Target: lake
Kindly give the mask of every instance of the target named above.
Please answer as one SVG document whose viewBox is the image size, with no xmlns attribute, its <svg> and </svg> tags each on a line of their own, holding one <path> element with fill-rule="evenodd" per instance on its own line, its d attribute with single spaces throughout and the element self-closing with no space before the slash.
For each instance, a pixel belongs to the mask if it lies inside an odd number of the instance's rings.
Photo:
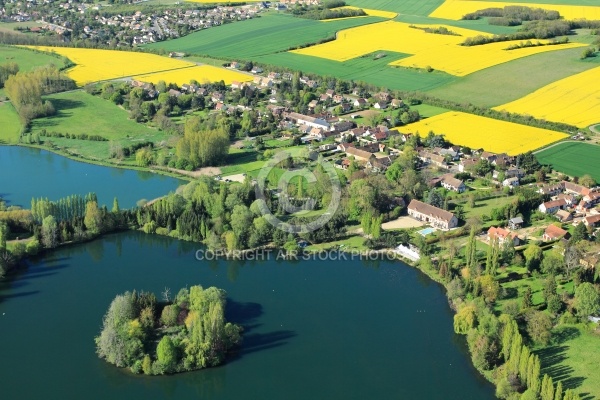
<svg viewBox="0 0 600 400">
<path fill-rule="evenodd" d="M 76 161 L 41 149 L 12 146 L 0 146 L 0 196 L 11 205 L 20 205 L 29 209 L 32 197 L 44 197 L 53 200 L 74 194 L 84 195 L 90 192 L 96 192 L 100 205 L 106 205 L 111 209 L 114 197 L 117 197 L 122 208 L 131 208 L 141 199 L 151 200 L 173 191 L 180 185 L 187 182 L 155 173 L 100 166 Z"/>
<path fill-rule="evenodd" d="M 493 399 L 493 387 L 471 366 L 464 338 L 453 333 L 452 316 L 442 287 L 415 269 L 395 261 L 287 261 L 272 259 L 263 261 L 197 261 L 194 254 L 199 245 L 136 232 L 109 235 L 93 242 L 60 249 L 31 261 L 11 279 L 0 284 L 0 372 L 3 398 L 46 399 L 81 398 L 92 399 L 174 398 L 231 399 Z M 228 292 L 227 318 L 245 326 L 244 341 L 240 350 L 222 367 L 165 377 L 135 376 L 96 357 L 93 339 L 99 332 L 103 315 L 116 294 L 132 289 L 152 291 L 159 296 L 166 286 L 173 291 L 195 284 L 220 287 Z"/>
</svg>

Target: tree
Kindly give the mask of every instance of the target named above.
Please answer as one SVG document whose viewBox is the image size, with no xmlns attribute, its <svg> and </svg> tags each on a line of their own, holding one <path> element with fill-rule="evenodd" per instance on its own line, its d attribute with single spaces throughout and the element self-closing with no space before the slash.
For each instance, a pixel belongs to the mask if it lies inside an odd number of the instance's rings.
<svg viewBox="0 0 600 400">
<path fill-rule="evenodd" d="M 588 174 L 586 174 L 579 178 L 579 184 L 589 188 L 596 186 L 596 181 Z"/>
<path fill-rule="evenodd" d="M 117 197 L 115 197 L 113 201 L 113 205 L 112 210 L 113 213 L 119 213 L 120 209 Z"/>
<path fill-rule="evenodd" d="M 169 327 L 174 326 L 177 324 L 177 320 L 179 313 L 179 307 L 175 304 L 171 305 L 168 305 L 164 307 L 162 312 L 161 315 L 161 321 L 164 325 Z"/>
<path fill-rule="evenodd" d="M 50 248 L 55 248 L 58 244 L 58 230 L 57 223 L 55 219 L 51 214 L 43 219 L 42 224 L 42 242 L 45 247 Z"/>
<path fill-rule="evenodd" d="M 498 296 L 500 290 L 500 286 L 498 282 L 490 275 L 486 274 L 479 278 L 482 294 L 484 298 L 487 303 L 493 303 Z"/>
<path fill-rule="evenodd" d="M 6 248 L 6 243 L 9 231 L 8 226 L 5 222 L 0 221 L 0 250 L 5 250 Z"/>
<path fill-rule="evenodd" d="M 84 223 L 88 231 L 94 234 L 99 234 L 102 229 L 102 216 L 99 208 L 96 201 L 88 201 L 86 205 L 86 210 L 84 219 Z"/>
<path fill-rule="evenodd" d="M 164 336 L 160 341 L 157 347 L 157 357 L 158 361 L 162 364 L 164 368 L 167 373 L 171 372 L 175 369 L 177 362 L 177 349 L 169 336 Z"/>
<path fill-rule="evenodd" d="M 577 314 L 583 319 L 587 319 L 588 316 L 594 315 L 599 311 L 600 307 L 600 296 L 595 286 L 588 282 L 585 282 L 578 286 L 575 292 L 575 307 L 577 310 Z"/>
<path fill-rule="evenodd" d="M 557 385 L 554 397 L 554 400 L 563 400 L 563 388 L 562 381 L 559 380 Z"/>
<path fill-rule="evenodd" d="M 574 229 L 573 234 L 570 240 L 571 243 L 577 243 L 587 238 L 587 229 L 586 225 L 582 222 L 578 224 L 577 224 Z"/>
<path fill-rule="evenodd" d="M 549 341 L 551 336 L 552 322 L 550 315 L 544 312 L 538 311 L 533 311 L 528 315 L 527 322 L 527 331 L 531 338 L 538 344 L 547 345 Z"/>
<path fill-rule="evenodd" d="M 476 320 L 476 314 L 474 306 L 463 306 L 454 317 L 454 329 L 456 333 L 461 334 L 467 334 L 469 330 L 475 326 Z"/>
<path fill-rule="evenodd" d="M 433 189 L 429 192 L 428 196 L 427 203 L 433 206 L 440 208 L 442 208 L 444 202 L 443 198 L 439 192 Z"/>
<path fill-rule="evenodd" d="M 555 250 L 550 250 L 552 251 L 547 251 L 544 255 L 543 260 L 541 266 L 542 271 L 546 274 L 555 275 L 562 271 L 564 263 L 564 258 L 559 252 Z"/>
<path fill-rule="evenodd" d="M 522 309 L 527 309 L 531 307 L 532 305 L 532 291 L 530 286 L 527 286 L 524 292 L 522 299 Z"/>
<path fill-rule="evenodd" d="M 230 144 L 228 131 L 225 126 L 221 125 L 211 129 L 205 129 L 199 117 L 193 117 L 186 120 L 184 131 L 184 135 L 177 144 L 176 153 L 178 158 L 186 160 L 191 163 L 193 168 L 217 165 L 223 162 L 229 151 Z"/>
<path fill-rule="evenodd" d="M 529 271 L 533 271 L 539 267 L 543 254 L 542 250 L 539 246 L 531 243 L 523 253 L 526 261 L 526 266 Z"/>
</svg>

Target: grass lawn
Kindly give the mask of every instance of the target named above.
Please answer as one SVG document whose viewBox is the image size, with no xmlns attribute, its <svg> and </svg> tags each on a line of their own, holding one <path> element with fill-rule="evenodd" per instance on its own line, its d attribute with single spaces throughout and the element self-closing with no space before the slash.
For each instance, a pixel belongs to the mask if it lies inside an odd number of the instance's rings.
<svg viewBox="0 0 600 400">
<path fill-rule="evenodd" d="M 347 0 L 346 2 L 348 5 L 373 9 L 391 11 L 404 14 L 426 16 L 432 12 L 444 2 L 444 0 Z"/>
<path fill-rule="evenodd" d="M 364 251 L 369 249 L 363 245 L 365 239 L 361 236 L 352 236 L 345 239 L 331 242 L 316 244 L 306 247 L 306 251 L 319 251 L 328 250 L 334 248 L 340 247 L 340 249 L 348 251 L 355 250 Z"/>
<path fill-rule="evenodd" d="M 537 351 L 540 357 L 542 365 L 542 374 L 547 373 L 552 376 L 555 384 L 558 380 L 562 381 L 564 389 L 570 388 L 579 393 L 582 399 L 600 399 L 600 379 L 598 379 L 598 365 L 600 365 L 600 334 L 592 332 L 586 325 L 563 325 L 553 330 L 553 338 L 558 342 L 554 345 Z"/>
<path fill-rule="evenodd" d="M 511 196 L 506 197 L 500 197 L 484 200 L 476 200 L 474 208 L 470 208 L 466 202 L 464 205 L 464 209 L 467 219 L 474 216 L 481 217 L 484 215 L 490 216 L 492 209 L 496 208 L 500 208 L 507 204 L 511 203 L 515 198 Z"/>
<path fill-rule="evenodd" d="M 254 59 L 258 56 L 289 50 L 289 48 L 316 42 L 329 37 L 333 37 L 338 30 L 386 20 L 378 17 L 369 17 L 336 21 L 324 23 L 314 20 L 297 18 L 288 14 L 269 12 L 251 20 L 224 25 L 193 33 L 182 38 L 149 44 L 146 48 L 157 49 L 161 48 L 170 51 L 178 51 L 198 55 L 206 55 L 217 58 Z"/>
<path fill-rule="evenodd" d="M 40 133 L 44 128 L 48 132 L 54 132 L 99 135 L 109 140 L 117 142 L 124 147 L 136 143 L 147 141 L 158 142 L 169 139 L 169 136 L 159 130 L 153 129 L 128 119 L 128 113 L 110 102 L 81 91 L 73 91 L 47 96 L 57 110 L 57 115 L 50 117 L 33 120 L 32 132 Z M 88 158 L 100 160 L 106 160 L 109 156 L 109 141 L 100 142 L 84 140 L 50 137 L 46 139 L 61 147 L 65 147 Z"/>
<path fill-rule="evenodd" d="M 21 130 L 21 126 L 19 116 L 14 108 L 11 103 L 2 102 L 0 105 L 0 144 L 13 144 L 18 142 L 19 136 Z"/>
<path fill-rule="evenodd" d="M 596 181 L 600 182 L 600 163 L 597 162 L 600 160 L 600 146 L 591 144 L 583 143 L 568 142 L 561 143 L 535 154 L 541 164 L 549 164 L 556 170 L 569 175 L 581 177 L 586 174 L 591 175 Z"/>
<path fill-rule="evenodd" d="M 553 82 L 598 66 L 600 65 L 600 57 L 594 57 L 584 61 L 580 59 L 582 48 L 576 48 L 537 54 L 522 58 L 481 70 L 431 90 L 428 93 L 437 97 L 461 103 L 469 103 L 489 107 L 504 104 L 525 96 L 536 90 Z M 576 37 L 571 39 L 576 42 Z"/>
<path fill-rule="evenodd" d="M 50 64 L 55 64 L 59 69 L 65 65 L 65 59 L 59 56 L 27 49 L 3 45 L 0 45 L 0 65 L 9 62 L 14 62 L 18 64 L 20 71 L 27 71 L 32 69 L 38 67 Z"/>
<path fill-rule="evenodd" d="M 411 110 L 418 110 L 421 116 L 426 118 L 441 114 L 446 112 L 450 110 L 441 107 L 433 106 L 426 104 L 422 104 L 414 106 L 410 106 Z"/>
<path fill-rule="evenodd" d="M 388 51 L 375 52 L 375 54 L 383 53 L 387 56 L 375 60 L 373 54 L 368 55 L 343 62 L 305 55 L 285 52 L 260 56 L 255 58 L 256 61 L 264 64 L 281 66 L 300 71 L 327 76 L 335 76 L 341 79 L 367 82 L 390 89 L 410 91 L 417 90 L 430 90 L 458 79 L 446 73 L 435 71 L 429 73 L 421 69 L 412 69 L 387 66 L 392 62 L 406 57 L 409 55 Z"/>
</svg>

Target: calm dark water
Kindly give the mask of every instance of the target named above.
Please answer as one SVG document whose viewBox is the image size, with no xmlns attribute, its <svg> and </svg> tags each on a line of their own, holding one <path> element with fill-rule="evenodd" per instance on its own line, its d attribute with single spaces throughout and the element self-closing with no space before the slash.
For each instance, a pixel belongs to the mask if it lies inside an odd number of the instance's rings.
<svg viewBox="0 0 600 400">
<path fill-rule="evenodd" d="M 46 197 L 52 201 L 73 194 L 85 195 L 90 192 L 96 192 L 100 204 L 112 207 L 114 196 L 118 198 L 121 207 L 128 208 L 135 206 L 137 201 L 141 199 L 150 200 L 169 193 L 185 182 L 177 179 L 152 173 L 99 166 L 71 160 L 44 150 L 12 146 L 0 146 L 0 196 L 10 204 L 23 206 L 29 208 L 32 197 Z"/>
<path fill-rule="evenodd" d="M 109 399 L 169 398 L 238 399 L 493 399 L 493 387 L 479 376 L 470 364 L 464 340 L 453 333 L 452 318 L 442 288 L 417 271 L 398 262 L 364 263 L 360 261 L 337 262 L 309 261 L 294 263 L 273 260 L 256 262 L 223 261 L 208 263 L 194 260 L 195 244 L 136 233 L 111 235 L 91 243 L 59 250 L 32 261 L 11 280 L 0 283 L 0 380 L 3 399 L 62 399 L 66 398 Z M 195 284 L 223 287 L 229 294 L 228 318 L 245 325 L 244 343 L 239 354 L 222 367 L 167 377 L 135 376 L 96 358 L 93 337 L 99 333 L 102 317 L 114 295 L 134 288 L 159 292 L 168 286 L 173 290 Z"/>
</svg>

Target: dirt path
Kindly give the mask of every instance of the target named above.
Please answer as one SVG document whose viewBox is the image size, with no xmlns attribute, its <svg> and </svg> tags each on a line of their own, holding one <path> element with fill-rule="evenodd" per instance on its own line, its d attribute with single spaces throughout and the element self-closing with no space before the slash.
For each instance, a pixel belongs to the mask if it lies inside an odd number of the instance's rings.
<svg viewBox="0 0 600 400">
<path fill-rule="evenodd" d="M 191 171 L 177 169 L 169 167 L 165 167 L 166 170 L 195 178 L 202 176 L 216 176 L 221 174 L 220 168 L 216 167 L 205 167 L 197 170 Z"/>
</svg>

